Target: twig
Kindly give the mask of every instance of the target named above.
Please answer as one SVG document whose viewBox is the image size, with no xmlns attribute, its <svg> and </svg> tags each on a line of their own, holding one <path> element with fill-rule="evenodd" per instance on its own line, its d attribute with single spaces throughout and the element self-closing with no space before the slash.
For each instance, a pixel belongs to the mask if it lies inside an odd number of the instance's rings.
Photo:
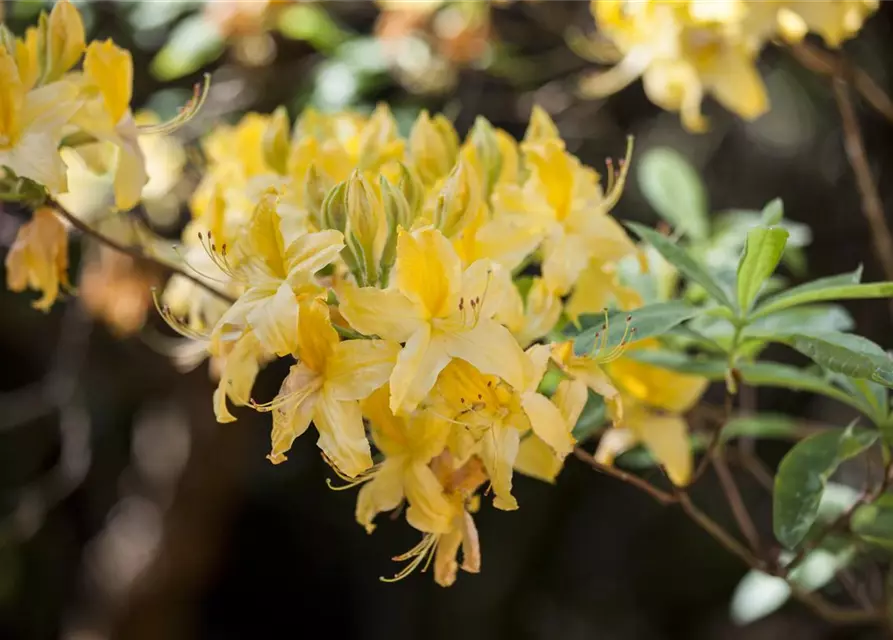
<svg viewBox="0 0 893 640">
<path fill-rule="evenodd" d="M 739 489 L 724 457 L 720 454 L 713 456 L 713 465 L 721 485 L 739 529 L 747 540 L 753 552 L 759 554 L 762 548 L 758 532 L 743 500 Z"/>
<path fill-rule="evenodd" d="M 662 504 L 672 504 L 678 500 L 675 496 L 656 487 L 639 477 L 612 466 L 605 465 L 595 460 L 593 456 L 586 451 L 582 447 L 576 446 L 573 452 L 576 457 L 590 466 L 598 472 L 608 475 L 634 486 L 650 495 L 656 500 Z"/>
<path fill-rule="evenodd" d="M 676 495 L 677 500 L 684 511 L 703 529 L 725 548 L 745 562 L 748 566 L 762 570 L 766 570 L 766 563 L 754 555 L 717 523 L 695 506 L 686 492 L 679 490 Z"/>
<path fill-rule="evenodd" d="M 865 151 L 864 144 L 857 116 L 848 92 L 848 82 L 839 75 L 834 77 L 833 86 L 834 94 L 842 120 L 844 139 L 844 146 L 851 166 L 855 175 L 863 213 L 870 227 L 876 257 L 882 267 L 887 280 L 893 280 L 893 237 L 887 224 L 883 204 L 875 184 Z M 891 311 L 893 311 L 893 301 L 891 301 Z"/>
<path fill-rule="evenodd" d="M 868 73 L 843 59 L 806 43 L 801 43 L 791 48 L 794 57 L 804 66 L 812 71 L 825 75 L 851 77 L 855 89 L 868 104 L 889 121 L 893 123 L 893 101 Z"/>
<path fill-rule="evenodd" d="M 774 490 L 774 479 L 772 474 L 763 462 L 754 454 L 739 447 L 737 451 L 738 462 L 745 470 L 749 472 L 756 481 L 770 493 Z"/>
<path fill-rule="evenodd" d="M 130 246 L 122 243 L 96 230 L 69 212 L 56 201 L 50 199 L 46 202 L 60 215 L 83 234 L 90 237 L 103 244 L 138 261 L 148 262 L 169 273 L 178 275 L 187 279 L 223 300 L 232 303 L 236 302 L 234 298 L 212 286 L 195 275 L 183 270 L 176 266 L 149 255 L 140 246 Z"/>
</svg>

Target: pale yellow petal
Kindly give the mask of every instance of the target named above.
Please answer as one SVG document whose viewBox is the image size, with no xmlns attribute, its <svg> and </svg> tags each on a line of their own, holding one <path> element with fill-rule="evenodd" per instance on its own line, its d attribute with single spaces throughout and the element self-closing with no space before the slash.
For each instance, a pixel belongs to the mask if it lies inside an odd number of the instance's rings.
<svg viewBox="0 0 893 640">
<path fill-rule="evenodd" d="M 494 494 L 494 507 L 503 510 L 514 510 L 518 508 L 518 504 L 512 493 L 512 483 L 513 467 L 518 454 L 520 439 L 520 432 L 512 427 L 507 428 L 500 425 L 491 428 L 483 437 L 481 441 L 481 456 L 488 474 Z"/>
<path fill-rule="evenodd" d="M 458 305 L 461 283 L 461 264 L 458 256 L 450 243 L 441 232 L 429 227 L 412 233 L 401 231 L 397 243 L 397 255 L 394 274 L 397 287 L 404 295 L 424 310 L 427 318 L 447 316 Z"/>
<path fill-rule="evenodd" d="M 564 465 L 564 458 L 557 456 L 551 448 L 533 433 L 521 441 L 518 454 L 515 460 L 514 468 L 525 475 L 550 483 L 554 482 Z"/>
<path fill-rule="evenodd" d="M 236 342 L 227 356 L 221 372 L 219 384 L 214 394 L 214 409 L 218 422 L 224 423 L 235 421 L 235 417 L 230 413 L 227 407 L 227 398 L 237 406 L 243 406 L 249 402 L 253 385 L 259 370 L 260 347 L 256 338 L 252 333 L 247 333 Z"/>
<path fill-rule="evenodd" d="M 524 389 L 525 377 L 525 368 L 524 353 L 508 329 L 490 319 L 480 318 L 476 325 L 468 330 L 443 335 L 444 346 L 450 357 L 459 358 L 475 366 L 481 373 L 500 377 L 516 389 Z"/>
<path fill-rule="evenodd" d="M 706 89 L 713 94 L 724 107 L 745 119 L 752 120 L 760 116 L 768 110 L 769 104 L 765 86 L 754 61 L 742 48 L 728 47 L 716 56 L 709 68 L 702 73 L 702 80 Z"/>
<path fill-rule="evenodd" d="M 376 472 L 372 480 L 363 485 L 358 494 L 355 515 L 357 522 L 363 526 L 369 534 L 375 529 L 373 521 L 379 513 L 392 510 L 398 507 L 404 497 L 403 480 L 403 466 L 401 461 L 386 460 Z"/>
<path fill-rule="evenodd" d="M 562 296 L 569 292 L 576 282 L 588 263 L 595 247 L 582 236 L 562 234 L 551 237 L 544 243 L 543 250 L 542 276 L 548 290 Z"/>
<path fill-rule="evenodd" d="M 285 454 L 291 447 L 294 440 L 306 431 L 314 414 L 321 384 L 318 374 L 301 364 L 292 366 L 288 375 L 283 382 L 276 398 L 281 404 L 272 411 L 271 452 L 267 457 L 272 463 L 277 464 L 286 460 Z"/>
<path fill-rule="evenodd" d="M 365 432 L 359 403 L 355 401 L 341 401 L 334 399 L 328 392 L 320 392 L 313 417 L 314 423 L 319 433 L 318 445 L 342 472 L 349 477 L 354 477 L 372 467 L 370 447 Z"/>
<path fill-rule="evenodd" d="M 406 496 L 410 506 L 406 514 L 407 522 L 419 531 L 438 534 L 448 531 L 454 511 L 452 506 L 444 495 L 443 488 L 433 472 L 426 463 L 417 462 L 406 466 L 404 483 Z"/>
<path fill-rule="evenodd" d="M 112 122 L 117 123 L 129 109 L 132 92 L 133 72 L 133 64 L 130 52 L 116 46 L 110 39 L 103 41 L 94 41 L 87 48 L 84 60 L 84 72 L 87 79 L 99 89 L 106 110 Z"/>
<path fill-rule="evenodd" d="M 255 306 L 247 313 L 246 320 L 253 330 L 263 348 L 269 352 L 281 357 L 293 352 L 297 346 L 298 303 L 293 291 L 287 283 L 283 283 L 272 297 Z"/>
<path fill-rule="evenodd" d="M 444 587 L 448 587 L 455 583 L 458 571 L 458 563 L 456 557 L 462 542 L 462 532 L 460 528 L 454 526 L 449 532 L 441 536 L 436 549 L 434 561 L 434 577 L 437 584 Z"/>
<path fill-rule="evenodd" d="M 462 535 L 462 545 L 463 561 L 461 567 L 464 571 L 471 573 L 479 573 L 481 566 L 481 555 L 478 532 L 471 514 L 464 510 L 460 527 L 461 527 Z"/>
<path fill-rule="evenodd" d="M 390 402 L 391 410 L 396 414 L 402 414 L 414 411 L 434 385 L 438 375 L 449 362 L 450 356 L 444 347 L 444 342 L 437 337 L 432 337 L 430 327 L 424 324 L 416 333 L 411 336 L 400 353 L 390 378 L 391 397 Z"/>
<path fill-rule="evenodd" d="M 573 448 L 574 442 L 567 423 L 558 408 L 547 398 L 540 394 L 532 392 L 526 392 L 521 395 L 521 405 L 529 420 L 534 433 L 554 450 L 558 455 L 563 456 L 569 454 Z"/>
<path fill-rule="evenodd" d="M 420 316 L 420 311 L 416 304 L 396 289 L 382 290 L 371 287 L 361 288 L 349 282 L 345 282 L 337 287 L 337 295 L 340 304 L 339 311 L 354 330 L 366 335 L 375 335 L 398 342 L 404 342 L 422 326 L 423 322 Z"/>
<path fill-rule="evenodd" d="M 691 480 L 692 466 L 692 454 L 687 425 L 683 419 L 677 416 L 663 416 L 649 413 L 639 416 L 637 412 L 626 421 L 628 427 L 651 452 L 657 461 L 664 466 L 671 481 L 678 486 L 685 486 Z"/>
<path fill-rule="evenodd" d="M 581 380 L 570 380 L 566 379 L 559 382 L 555 393 L 552 398 L 553 402 L 558 408 L 570 429 L 572 430 L 583 411 L 588 400 L 588 391 L 586 386 Z"/>
<path fill-rule="evenodd" d="M 394 341 L 357 339 L 340 342 L 335 348 L 326 365 L 326 387 L 332 396 L 340 400 L 359 400 L 365 398 L 388 381 L 401 349 L 400 345 Z"/>
<path fill-rule="evenodd" d="M 309 277 L 336 259 L 344 246 L 342 234 L 338 231 L 332 230 L 301 234 L 285 246 L 285 267 L 288 275 L 287 279 L 294 286 L 306 281 Z M 287 243 L 288 238 L 282 240 Z"/>
<path fill-rule="evenodd" d="M 301 361 L 311 369 L 321 374 L 325 371 L 328 360 L 339 343 L 338 335 L 332 325 L 328 307 L 323 301 L 314 299 L 302 303 L 298 312 L 297 321 L 297 353 Z"/>
<path fill-rule="evenodd" d="M 146 168 L 144 155 L 137 142 L 135 125 L 131 122 L 133 133 L 132 137 L 123 137 L 119 139 L 114 185 L 115 203 L 117 208 L 122 211 L 128 211 L 136 206 L 140 201 L 143 188 L 148 182 L 149 178 Z"/>
<path fill-rule="evenodd" d="M 676 413 L 683 413 L 691 409 L 703 394 L 709 384 L 705 378 L 676 372 L 639 362 L 631 358 L 624 357 L 608 365 L 611 377 L 618 387 L 622 389 L 625 395 L 631 396 L 649 406 Z"/>
<path fill-rule="evenodd" d="M 612 465 L 616 457 L 622 453 L 629 450 L 635 446 L 637 442 L 637 438 L 631 429 L 614 427 L 607 430 L 602 434 L 596 451 L 594 455 L 594 459 L 601 464 L 608 465 Z"/>
</svg>

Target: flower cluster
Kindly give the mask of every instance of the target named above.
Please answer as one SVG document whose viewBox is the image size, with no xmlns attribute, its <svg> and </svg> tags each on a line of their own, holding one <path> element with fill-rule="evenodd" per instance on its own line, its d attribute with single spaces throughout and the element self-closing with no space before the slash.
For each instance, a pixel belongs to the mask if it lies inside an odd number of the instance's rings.
<svg viewBox="0 0 893 640">
<path fill-rule="evenodd" d="M 766 90 L 755 63 L 761 50 L 770 40 L 798 44 L 810 31 L 819 34 L 828 46 L 837 47 L 860 30 L 864 21 L 879 5 L 878 0 L 830 0 L 819 2 L 774 0 L 760 1 L 732 0 L 685 0 L 676 2 L 611 0 L 593 0 L 590 6 L 598 28 L 598 39 L 580 45 L 579 50 L 598 62 L 617 65 L 605 72 L 597 72 L 584 80 L 581 89 L 592 98 L 615 93 L 640 77 L 649 99 L 662 108 L 680 113 L 684 127 L 697 133 L 706 129 L 707 123 L 700 111 L 704 94 L 711 94 L 726 108 L 746 119 L 755 119 L 768 109 Z"/>
<path fill-rule="evenodd" d="M 0 24 L 0 181 L 12 200 L 37 187 L 88 222 L 98 215 L 130 210 L 144 199 L 160 198 L 171 186 L 165 177 L 172 165 L 148 167 L 146 149 L 170 144 L 161 133 L 167 132 L 191 115 L 190 108 L 170 123 L 142 122 L 131 113 L 133 66 L 131 54 L 109 40 L 86 43 L 81 15 L 68 0 L 61 0 L 19 39 Z M 46 311 L 53 303 L 61 287 L 67 286 L 67 229 L 49 207 L 35 213 L 34 220 L 22 227 L 6 262 L 8 287 L 17 292 L 27 287 L 44 292 L 35 306 Z M 140 138 L 150 134 L 150 143 Z"/>
<path fill-rule="evenodd" d="M 472 515 L 479 501 L 477 490 L 487 484 L 498 509 L 518 508 L 511 486 L 514 469 L 552 482 L 575 444 L 571 433 L 592 392 L 606 399 L 616 426 L 597 454 L 605 462 L 637 443 L 649 447 L 677 483 L 684 484 L 691 474 L 691 453 L 682 414 L 700 397 L 705 381 L 631 362 L 622 356 L 633 335 L 614 348 L 604 343 L 591 354 L 577 355 L 556 328 L 610 305 L 632 309 L 640 304 L 638 293 L 619 282 L 617 264 L 638 257 L 637 247 L 610 213 L 622 191 L 630 158 L 608 163 L 606 180 L 569 153 L 547 113 L 536 108 L 522 142 L 480 118 L 463 142 L 445 117 L 422 112 L 404 140 L 388 107 L 380 106 L 370 115 L 305 113 L 291 128 L 283 110 L 268 116 L 250 114 L 234 126 L 218 129 L 205 142 L 208 169 L 192 203 L 194 218 L 184 235 L 186 262 L 232 304 L 183 277 L 173 279 L 162 296 L 160 310 L 173 327 L 208 350 L 221 374 L 213 404 L 219 421 L 234 421 L 231 404 L 272 413 L 271 462 L 282 463 L 293 443 L 313 423 L 324 458 L 348 487 L 359 485 L 356 519 L 371 532 L 376 515 L 406 503 L 406 520 L 424 536 L 421 544 L 399 558 L 408 563 L 398 577 L 433 560 L 436 581 L 447 586 L 456 578 L 458 549 L 463 547 L 462 569 L 476 572 L 481 562 Z M 263 404 L 251 399 L 254 380 L 262 365 L 281 356 L 294 361 L 276 397 Z M 560 379 L 555 386 L 542 383 L 549 369 Z"/>
</svg>

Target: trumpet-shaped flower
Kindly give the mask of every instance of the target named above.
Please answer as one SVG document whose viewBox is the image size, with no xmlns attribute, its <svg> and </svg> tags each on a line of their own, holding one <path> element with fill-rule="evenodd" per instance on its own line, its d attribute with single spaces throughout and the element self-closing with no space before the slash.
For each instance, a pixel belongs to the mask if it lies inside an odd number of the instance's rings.
<svg viewBox="0 0 893 640">
<path fill-rule="evenodd" d="M 21 226 L 10 250 L 6 257 L 7 285 L 11 291 L 20 292 L 29 287 L 43 292 L 42 297 L 34 303 L 33 307 L 47 312 L 56 299 L 60 288 L 68 286 L 67 270 L 68 266 L 68 238 L 65 226 L 51 209 L 45 207 L 36 210 L 31 221 Z"/>
<path fill-rule="evenodd" d="M 65 168 L 58 150 L 65 126 L 80 107 L 77 87 L 71 82 L 63 80 L 29 90 L 21 76 L 15 60 L 4 47 L 0 47 L 0 167 L 6 166 L 19 176 L 30 179 L 46 187 L 54 194 L 65 191 L 67 187 Z"/>
<path fill-rule="evenodd" d="M 253 329 L 262 347 L 269 352 L 280 356 L 292 352 L 295 348 L 298 301 L 302 296 L 318 294 L 322 289 L 315 282 L 315 273 L 333 261 L 344 246 L 341 233 L 332 230 L 293 236 L 287 234 L 277 207 L 277 194 L 268 191 L 260 200 L 244 235 L 234 248 L 231 261 L 226 245 L 217 246 L 213 238 L 209 235 L 207 249 L 222 271 L 245 286 L 245 291 L 217 323 L 212 334 L 212 350 L 219 348 L 219 343 L 239 334 L 246 326 Z"/>
<path fill-rule="evenodd" d="M 142 190 L 148 181 L 144 158 L 138 143 L 139 130 L 130 108 L 133 78 L 133 64 L 130 52 L 118 47 L 110 40 L 92 42 L 87 48 L 84 59 L 83 92 L 86 99 L 82 108 L 76 115 L 73 122 L 97 139 L 110 142 L 118 149 L 114 186 L 115 202 L 118 209 L 129 210 L 139 202 Z"/>
<path fill-rule="evenodd" d="M 359 400 L 367 397 L 387 381 L 399 351 L 399 344 L 385 340 L 352 340 L 340 342 L 331 322 L 327 306 L 321 301 L 312 300 L 302 303 L 298 319 L 297 345 L 295 353 L 298 363 L 292 366 L 277 396 L 267 408 L 273 411 L 272 448 L 268 458 L 275 464 L 282 462 L 295 439 L 305 432 L 312 420 L 319 434 L 318 445 L 335 466 L 346 476 L 353 478 L 370 468 L 372 464 L 369 444 L 366 438 Z"/>
<path fill-rule="evenodd" d="M 360 288 L 346 282 L 337 292 L 341 304 L 340 311 L 353 328 L 362 333 L 405 343 L 390 378 L 391 408 L 397 414 L 411 413 L 431 390 L 439 374 L 454 357 L 465 360 L 485 374 L 498 376 L 517 388 L 523 388 L 523 352 L 507 329 L 492 319 L 498 304 L 487 294 L 491 268 L 486 261 L 477 261 L 462 273 L 459 257 L 447 239 L 437 230 L 426 228 L 411 232 L 401 231 L 397 242 L 394 287 L 388 289 Z"/>
<path fill-rule="evenodd" d="M 448 423 L 428 413 L 418 413 L 409 418 L 394 416 L 389 407 L 389 389 L 384 385 L 362 403 L 363 412 L 370 422 L 373 441 L 386 458 L 358 481 L 365 482 L 357 497 L 356 519 L 370 534 L 374 528 L 373 521 L 377 514 L 394 509 L 406 498 L 409 505 L 406 515 L 408 522 L 417 529 L 428 532 L 446 533 L 450 527 L 450 507 L 443 494 L 443 488 L 428 463 L 444 450 L 450 428 Z"/>
</svg>

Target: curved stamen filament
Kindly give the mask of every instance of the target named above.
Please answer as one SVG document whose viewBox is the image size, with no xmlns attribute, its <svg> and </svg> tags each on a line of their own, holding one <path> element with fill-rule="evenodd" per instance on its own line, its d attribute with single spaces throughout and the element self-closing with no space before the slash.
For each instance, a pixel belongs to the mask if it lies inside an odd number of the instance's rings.
<svg viewBox="0 0 893 640">
<path fill-rule="evenodd" d="M 297 405 L 301 403 L 319 388 L 318 386 L 311 384 L 299 388 L 289 393 L 278 395 L 268 402 L 262 403 L 258 403 L 251 399 L 247 402 L 249 406 L 259 412 L 271 412 L 284 405 L 293 402 Z"/>
<path fill-rule="evenodd" d="M 330 457 L 325 452 L 321 452 L 321 455 L 326 464 L 330 466 L 332 470 L 338 478 L 346 483 L 342 485 L 334 485 L 330 478 L 326 478 L 326 484 L 331 490 L 338 491 L 346 490 L 360 485 L 373 479 L 380 470 L 381 465 L 376 465 L 364 472 L 352 477 L 344 473 Z"/>
<path fill-rule="evenodd" d="M 168 326 L 180 335 L 191 340 L 206 341 L 210 341 L 210 335 L 202 333 L 190 327 L 181 319 L 174 316 L 169 307 L 160 303 L 158 296 L 157 289 L 153 287 L 152 292 L 153 302 L 157 311 Z"/>
<path fill-rule="evenodd" d="M 197 83 L 194 87 L 193 96 L 179 111 L 177 115 L 168 121 L 154 125 L 145 125 L 138 127 L 139 131 L 141 135 L 163 134 L 170 134 L 186 124 L 195 117 L 203 106 L 206 100 L 210 90 L 210 74 L 205 74 L 202 83 Z"/>
<path fill-rule="evenodd" d="M 625 156 L 619 163 L 618 171 L 612 185 L 610 185 L 605 195 L 605 200 L 606 210 L 612 209 L 618 202 L 622 194 L 629 171 L 632 155 L 634 143 L 633 137 L 629 136 L 627 140 L 627 148 Z"/>
<path fill-rule="evenodd" d="M 406 553 L 393 557 L 392 560 L 396 562 L 402 562 L 410 560 L 412 561 L 391 578 L 380 577 L 381 582 L 392 583 L 403 579 L 412 573 L 423 563 L 422 572 L 427 571 L 434 556 L 439 539 L 439 536 L 429 533 L 424 536 L 420 542 Z"/>
</svg>

